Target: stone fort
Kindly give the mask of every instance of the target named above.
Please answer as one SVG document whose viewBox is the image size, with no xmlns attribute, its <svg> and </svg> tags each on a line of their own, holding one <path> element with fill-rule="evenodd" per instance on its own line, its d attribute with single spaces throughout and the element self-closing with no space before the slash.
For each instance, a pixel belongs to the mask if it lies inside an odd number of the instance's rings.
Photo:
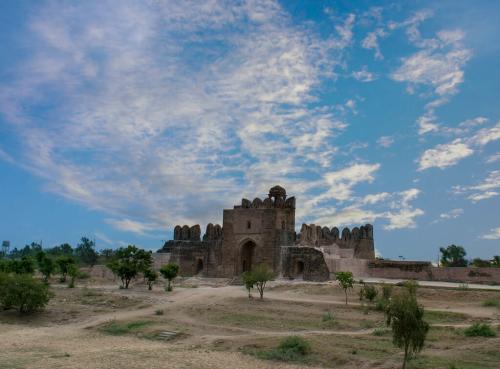
<svg viewBox="0 0 500 369">
<path fill-rule="evenodd" d="M 305 280 L 323 281 L 330 279 L 332 273 L 342 270 L 360 271 L 365 269 L 368 262 L 375 259 L 373 231 L 372 225 L 368 224 L 358 227 L 342 229 L 303 224 L 298 235 L 295 230 L 295 213 L 296 201 L 295 197 L 288 197 L 285 189 L 280 186 L 273 186 L 269 191 L 268 197 L 264 199 L 256 198 L 252 201 L 245 199 L 231 209 L 223 209 L 223 225 L 209 223 L 203 236 L 199 225 L 189 226 L 177 225 L 174 229 L 174 239 L 167 241 L 158 253 L 168 255 L 169 261 L 179 264 L 181 275 L 186 276 L 198 275 L 208 277 L 233 278 L 261 263 L 265 264 L 282 278 L 301 278 Z"/>
</svg>

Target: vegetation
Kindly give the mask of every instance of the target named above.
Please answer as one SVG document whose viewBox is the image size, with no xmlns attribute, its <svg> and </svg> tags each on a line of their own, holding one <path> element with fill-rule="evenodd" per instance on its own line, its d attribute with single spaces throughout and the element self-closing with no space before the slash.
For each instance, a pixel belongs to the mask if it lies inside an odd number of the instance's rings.
<svg viewBox="0 0 500 369">
<path fill-rule="evenodd" d="M 74 288 L 75 286 L 75 280 L 78 278 L 79 274 L 79 269 L 77 265 L 75 264 L 69 264 L 68 267 L 68 275 L 70 278 L 68 285 L 69 288 Z"/>
<path fill-rule="evenodd" d="M 468 337 L 495 337 L 496 335 L 495 331 L 491 328 L 491 326 L 485 323 L 474 323 L 474 324 L 464 330 L 464 335 Z"/>
<path fill-rule="evenodd" d="M 260 296 L 260 299 L 263 299 L 264 292 L 267 282 L 275 277 L 275 273 L 272 272 L 267 265 L 263 264 L 258 264 L 250 273 L 250 279 L 253 280 L 254 284 L 259 292 Z"/>
<path fill-rule="evenodd" d="M 345 295 L 345 300 L 346 306 L 348 303 L 348 297 L 347 293 L 348 289 L 352 289 L 353 287 L 354 281 L 353 276 L 351 272 L 341 272 L 343 271 L 335 273 L 336 279 L 339 283 L 339 284 L 344 291 Z"/>
<path fill-rule="evenodd" d="M 248 292 L 248 296 L 250 300 L 252 298 L 251 291 L 254 287 L 256 282 L 255 283 L 254 277 L 252 272 L 248 271 L 242 274 L 242 279 Z"/>
<path fill-rule="evenodd" d="M 268 351 L 260 352 L 258 356 L 262 358 L 270 360 L 287 361 L 300 361 L 307 355 L 311 353 L 311 347 L 310 343 L 301 337 L 295 336 L 291 336 L 286 338 L 281 341 L 277 348 Z"/>
<path fill-rule="evenodd" d="M 48 256 L 45 252 L 42 251 L 37 254 L 38 271 L 39 270 L 42 275 L 45 282 L 48 283 L 50 276 L 54 273 L 56 269 L 56 265 L 52 257 Z"/>
<path fill-rule="evenodd" d="M 490 299 L 485 300 L 482 305 L 486 307 L 495 307 L 500 308 L 500 299 L 492 298 L 488 298 Z"/>
<path fill-rule="evenodd" d="M 360 297 L 363 299 L 367 299 L 371 304 L 377 296 L 378 295 L 378 291 L 375 286 L 363 284 L 363 285 L 360 291 Z"/>
<path fill-rule="evenodd" d="M 76 263 L 75 259 L 71 256 L 59 256 L 55 261 L 58 267 L 60 275 L 60 282 L 65 284 L 67 276 L 72 268 L 71 265 L 75 265 Z"/>
<path fill-rule="evenodd" d="M 22 314 L 32 313 L 43 309 L 49 301 L 53 294 L 49 290 L 48 285 L 36 279 L 32 275 L 26 274 L 12 274 L 0 273 L 0 307 L 5 310 L 12 309 L 18 310 Z"/>
<path fill-rule="evenodd" d="M 95 265 L 98 259 L 98 255 L 94 248 L 95 243 L 86 237 L 82 237 L 80 242 L 75 249 L 74 253 L 77 259 L 82 263 L 91 267 Z"/>
<path fill-rule="evenodd" d="M 404 349 L 403 369 L 405 369 L 409 354 L 420 352 L 423 347 L 429 327 L 429 324 L 423 320 L 424 312 L 424 308 L 418 304 L 414 290 L 410 288 L 397 294 L 392 297 L 387 305 L 385 313 L 387 325 L 391 327 L 393 336 L 393 344 L 398 347 Z"/>
<path fill-rule="evenodd" d="M 128 289 L 131 280 L 136 277 L 139 273 L 144 272 L 152 266 L 152 256 L 150 251 L 146 251 L 138 248 L 134 245 L 129 245 L 129 246 L 120 248 L 115 251 L 113 258 L 107 265 L 115 275 L 119 277 L 122 283 L 121 287 Z"/>
<path fill-rule="evenodd" d="M 442 255 L 440 261 L 442 266 L 449 267 L 463 267 L 467 266 L 467 261 L 465 260 L 466 252 L 462 246 L 458 246 L 453 244 L 445 248 L 439 248 Z"/>
<path fill-rule="evenodd" d="M 160 272 L 165 279 L 167 280 L 167 284 L 166 291 L 172 291 L 171 281 L 176 278 L 179 272 L 179 267 L 178 265 L 173 263 L 169 263 L 169 264 L 163 266 L 160 270 Z"/>
<path fill-rule="evenodd" d="M 152 290 L 153 285 L 154 283 L 158 278 L 158 273 L 154 270 L 151 268 L 144 270 L 144 278 L 145 278 L 148 285 L 148 290 Z"/>
<path fill-rule="evenodd" d="M 135 321 L 127 323 L 119 323 L 115 321 L 110 322 L 101 327 L 101 331 L 107 334 L 112 335 L 124 335 L 140 329 L 152 323 L 149 321 L 138 320 L 140 321 Z"/>
</svg>

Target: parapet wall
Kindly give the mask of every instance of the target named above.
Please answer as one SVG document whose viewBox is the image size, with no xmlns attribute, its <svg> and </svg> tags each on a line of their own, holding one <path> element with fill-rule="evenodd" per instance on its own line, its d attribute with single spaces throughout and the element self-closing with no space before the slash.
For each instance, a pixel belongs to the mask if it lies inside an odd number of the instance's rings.
<svg viewBox="0 0 500 369">
<path fill-rule="evenodd" d="M 435 267 L 429 262 L 398 261 L 384 260 L 375 260 L 367 264 L 367 273 L 369 277 L 378 278 L 401 279 L 411 279 L 432 281 L 489 284 L 500 284 L 500 268 L 453 267 Z"/>
<path fill-rule="evenodd" d="M 349 249 L 353 250 L 353 257 L 361 259 L 375 259 L 373 232 L 373 226 L 369 224 L 359 227 L 355 227 L 351 230 L 347 227 L 343 229 L 341 233 L 337 227 L 330 228 L 312 224 L 302 224 L 301 230 L 299 235 L 297 244 L 301 246 L 309 246 L 316 247 L 336 245 L 341 249 Z"/>
</svg>

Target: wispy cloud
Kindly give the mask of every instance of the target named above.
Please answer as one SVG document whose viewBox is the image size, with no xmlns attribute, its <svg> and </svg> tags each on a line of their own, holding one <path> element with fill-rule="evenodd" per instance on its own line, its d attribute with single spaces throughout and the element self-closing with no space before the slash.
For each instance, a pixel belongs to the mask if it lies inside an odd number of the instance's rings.
<svg viewBox="0 0 500 369">
<path fill-rule="evenodd" d="M 461 208 L 454 208 L 456 209 L 451 209 L 450 211 L 443 213 L 440 214 L 438 218 L 432 222 L 433 224 L 438 223 L 442 221 L 451 219 L 455 219 L 459 217 L 464 214 L 464 210 Z"/>
<path fill-rule="evenodd" d="M 455 194 L 466 194 L 468 199 L 474 202 L 484 200 L 500 195 L 500 170 L 496 170 L 489 173 L 487 177 L 481 182 L 477 184 L 473 185 L 465 186 L 454 186 L 453 190 Z"/>
<path fill-rule="evenodd" d="M 479 238 L 490 240 L 495 240 L 500 239 L 500 227 L 498 227 L 490 230 L 490 233 L 483 235 Z"/>
</svg>

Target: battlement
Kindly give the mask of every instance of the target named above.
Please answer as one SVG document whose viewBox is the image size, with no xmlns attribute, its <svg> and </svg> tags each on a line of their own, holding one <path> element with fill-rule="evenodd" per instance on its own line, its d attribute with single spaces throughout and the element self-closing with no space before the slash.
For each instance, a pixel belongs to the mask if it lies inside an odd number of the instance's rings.
<svg viewBox="0 0 500 369">
<path fill-rule="evenodd" d="M 201 229 L 199 224 L 197 224 L 192 226 L 184 225 L 183 226 L 177 225 L 174 228 L 174 241 L 201 241 Z M 203 237 L 203 241 L 207 241 L 216 240 L 222 237 L 222 228 L 219 224 L 215 224 L 209 223 L 206 228 L 206 231 Z"/>
<path fill-rule="evenodd" d="M 347 242 L 351 240 L 363 240 L 361 239 L 373 240 L 373 227 L 370 223 L 360 227 L 355 227 L 351 230 L 347 227 L 343 228 L 341 234 L 337 227 L 328 228 L 313 224 L 308 225 L 306 224 L 302 224 L 300 233 L 298 239 L 300 245 L 310 245 L 329 244 Z"/>
<path fill-rule="evenodd" d="M 295 197 L 290 197 L 287 199 L 286 191 L 283 187 L 279 186 L 273 186 L 270 190 L 267 198 L 263 200 L 257 197 L 252 201 L 248 199 L 244 198 L 241 201 L 241 205 L 235 205 L 234 207 L 235 209 L 244 208 L 252 208 L 256 209 L 263 208 L 286 208 L 295 209 L 295 204 L 296 202 Z"/>
</svg>

